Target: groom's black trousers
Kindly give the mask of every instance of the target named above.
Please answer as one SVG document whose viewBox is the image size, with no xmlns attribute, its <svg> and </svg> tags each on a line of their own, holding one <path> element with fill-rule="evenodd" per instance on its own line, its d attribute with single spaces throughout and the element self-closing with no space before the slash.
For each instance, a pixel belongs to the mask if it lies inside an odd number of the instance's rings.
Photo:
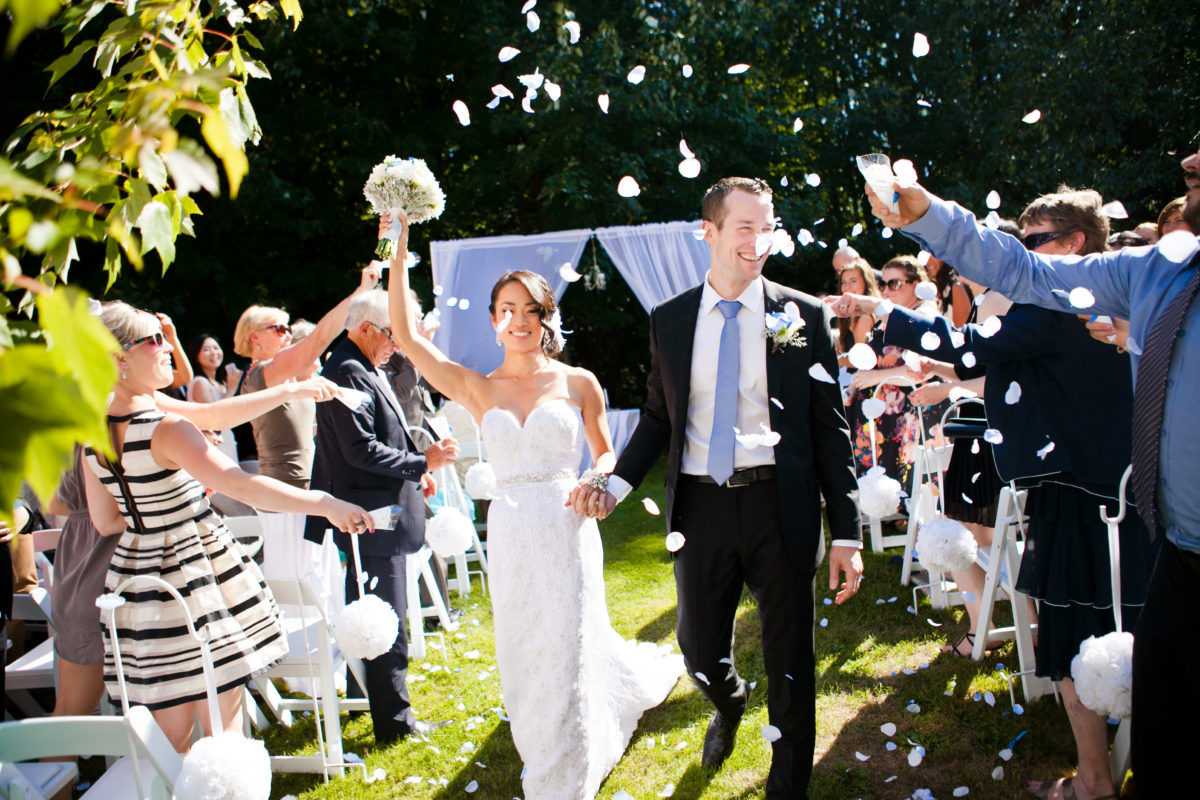
<svg viewBox="0 0 1200 800">
<path fill-rule="evenodd" d="M 770 800 L 805 798 L 811 773 L 815 740 L 814 571 L 797 569 L 786 551 L 781 526 L 777 480 L 772 479 L 737 488 L 721 487 L 681 474 L 677 488 L 674 527 L 687 541 L 673 557 L 678 599 L 677 637 L 691 677 L 725 717 L 738 718 L 744 711 L 750 690 L 732 665 L 734 622 L 744 583 L 757 600 L 768 685 L 769 722 L 780 730 L 783 738 L 773 744 L 772 764 L 765 792 Z"/>
</svg>

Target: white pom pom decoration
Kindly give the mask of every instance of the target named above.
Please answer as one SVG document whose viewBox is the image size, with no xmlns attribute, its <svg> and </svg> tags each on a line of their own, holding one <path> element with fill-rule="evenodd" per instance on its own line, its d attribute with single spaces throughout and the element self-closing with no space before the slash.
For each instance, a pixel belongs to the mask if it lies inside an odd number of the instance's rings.
<svg viewBox="0 0 1200 800">
<path fill-rule="evenodd" d="M 196 742 L 184 758 L 174 788 L 173 800 L 269 800 L 271 786 L 270 758 L 262 741 L 247 738 L 237 733 L 224 732 L 211 737 L 205 737 Z"/>
<path fill-rule="evenodd" d="M 900 483 L 887 475 L 882 467 L 871 467 L 867 473 L 858 479 L 860 511 L 875 519 L 881 519 L 896 512 L 899 506 L 902 493 L 902 488 Z"/>
<path fill-rule="evenodd" d="M 1079 652 L 1072 661 L 1071 670 L 1076 690 L 1083 705 L 1103 716 L 1129 718 L 1131 711 L 1133 634 L 1126 632 L 1113 632 L 1101 637 L 1090 637 L 1083 642 Z"/>
<path fill-rule="evenodd" d="M 490 463 L 484 462 L 477 462 L 468 469 L 465 478 L 465 490 L 472 499 L 479 500 L 490 500 L 496 496 L 497 486 L 497 481 L 495 473 Z"/>
<path fill-rule="evenodd" d="M 443 508 L 427 522 L 425 540 L 438 556 L 448 559 L 467 550 L 473 544 L 474 534 L 474 525 L 467 516 L 457 509 Z"/>
<path fill-rule="evenodd" d="M 364 594 L 361 598 L 345 606 L 338 619 L 335 632 L 339 649 L 349 658 L 370 659 L 378 657 L 389 651 L 399 632 L 400 620 L 392 606 L 374 594 Z"/>
<path fill-rule="evenodd" d="M 939 518 L 923 524 L 918 531 L 916 546 L 919 561 L 931 574 L 938 572 L 944 573 L 965 571 L 974 564 L 977 552 L 977 544 L 971 533 L 959 522 L 952 520 Z"/>
</svg>

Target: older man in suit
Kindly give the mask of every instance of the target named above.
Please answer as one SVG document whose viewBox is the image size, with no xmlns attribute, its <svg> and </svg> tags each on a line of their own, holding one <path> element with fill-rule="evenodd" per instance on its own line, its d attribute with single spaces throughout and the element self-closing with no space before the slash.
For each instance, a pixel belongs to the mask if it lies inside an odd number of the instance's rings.
<svg viewBox="0 0 1200 800">
<path fill-rule="evenodd" d="M 651 363 L 644 414 L 608 481 L 607 494 L 585 487 L 575 498 L 577 509 L 602 517 L 641 480 L 665 449 L 667 453 L 666 498 L 669 529 L 684 534 L 686 544 L 673 556 L 678 600 L 677 636 L 691 676 L 717 709 L 705 737 L 703 764 L 718 767 L 733 749 L 735 731 L 747 704 L 750 689 L 734 668 L 732 646 L 735 616 L 744 583 L 758 602 L 767 675 L 769 720 L 783 735 L 774 743 L 767 798 L 806 798 L 815 742 L 815 694 L 813 620 L 815 573 L 825 551 L 820 514 L 823 493 L 834 541 L 830 556 L 830 589 L 836 589 L 838 570 L 846 575 L 836 601 L 842 603 L 856 592 L 862 575 L 861 538 L 851 440 L 836 376 L 838 372 L 828 316 L 818 300 L 761 278 L 767 252 L 756 241 L 776 229 L 771 190 L 761 179 L 725 178 L 710 188 L 703 201 L 703 228 L 712 253 L 706 282 L 660 304 L 651 312 Z M 789 310 L 796 316 L 780 331 Z"/>
<path fill-rule="evenodd" d="M 414 732 L 423 733 L 435 726 L 416 720 L 411 711 L 406 682 L 407 659 L 406 610 L 406 557 L 420 549 L 424 540 L 425 523 L 423 495 L 430 496 L 435 489 L 430 472 L 455 461 L 459 449 L 452 438 L 433 444 L 422 455 L 409 436 L 405 416 L 388 382 L 377 369 L 397 350 L 390 334 L 386 293 L 379 289 L 361 293 L 351 301 L 347 314 L 347 338 L 333 351 L 321 374 L 338 385 L 364 393 L 365 399 L 353 410 L 341 403 L 325 403 L 318 407 L 316 449 L 311 487 L 374 509 L 396 505 L 393 530 L 378 530 L 359 539 L 363 571 L 370 577 L 366 589 L 391 605 L 401 619 L 399 634 L 388 653 L 366 662 L 367 691 L 377 744 L 391 743 Z M 304 538 L 319 543 L 328 529 L 325 520 L 309 516 Z M 347 560 L 346 601 L 360 597 L 352 558 Z M 350 554 L 349 534 L 334 532 L 335 541 L 342 553 Z"/>
</svg>

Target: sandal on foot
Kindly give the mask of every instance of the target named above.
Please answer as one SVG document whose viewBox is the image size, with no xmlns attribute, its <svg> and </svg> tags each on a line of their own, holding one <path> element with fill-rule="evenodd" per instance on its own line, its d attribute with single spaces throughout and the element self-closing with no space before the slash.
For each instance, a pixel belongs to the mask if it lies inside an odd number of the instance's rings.
<svg viewBox="0 0 1200 800">
<path fill-rule="evenodd" d="M 968 632 L 957 642 L 952 645 L 945 645 L 941 647 L 941 652 L 948 653 L 961 657 L 968 658 L 972 657 L 975 637 L 973 633 Z M 964 642 L 967 645 L 965 651 L 962 649 Z"/>
</svg>

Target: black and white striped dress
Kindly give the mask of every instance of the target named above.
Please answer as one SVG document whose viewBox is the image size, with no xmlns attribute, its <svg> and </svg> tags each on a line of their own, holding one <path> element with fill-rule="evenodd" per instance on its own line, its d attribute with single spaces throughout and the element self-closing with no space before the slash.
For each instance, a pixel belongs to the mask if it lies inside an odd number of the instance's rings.
<svg viewBox="0 0 1200 800">
<path fill-rule="evenodd" d="M 288 646 L 280 628 L 278 609 L 257 565 L 246 557 L 218 516 L 210 508 L 203 486 L 184 470 L 166 470 L 155 461 L 150 450 L 151 437 L 165 414 L 155 410 L 108 418 L 111 423 L 129 422 L 117 474 L 89 448 L 87 460 L 101 481 L 115 497 L 128 526 L 120 538 L 105 580 L 105 592 L 112 592 L 131 575 L 156 575 L 172 585 L 188 604 L 186 612 L 165 589 L 145 583 L 131 585 L 121 593 L 127 602 L 116 611 L 117 630 L 129 701 L 155 710 L 205 698 L 200 646 L 188 631 L 184 614 L 188 614 L 200 635 L 210 640 L 218 693 L 238 687 L 285 656 Z M 112 698 L 120 698 L 108 628 L 104 629 L 106 686 Z M 132 510 L 124 493 L 133 495 Z"/>
</svg>

